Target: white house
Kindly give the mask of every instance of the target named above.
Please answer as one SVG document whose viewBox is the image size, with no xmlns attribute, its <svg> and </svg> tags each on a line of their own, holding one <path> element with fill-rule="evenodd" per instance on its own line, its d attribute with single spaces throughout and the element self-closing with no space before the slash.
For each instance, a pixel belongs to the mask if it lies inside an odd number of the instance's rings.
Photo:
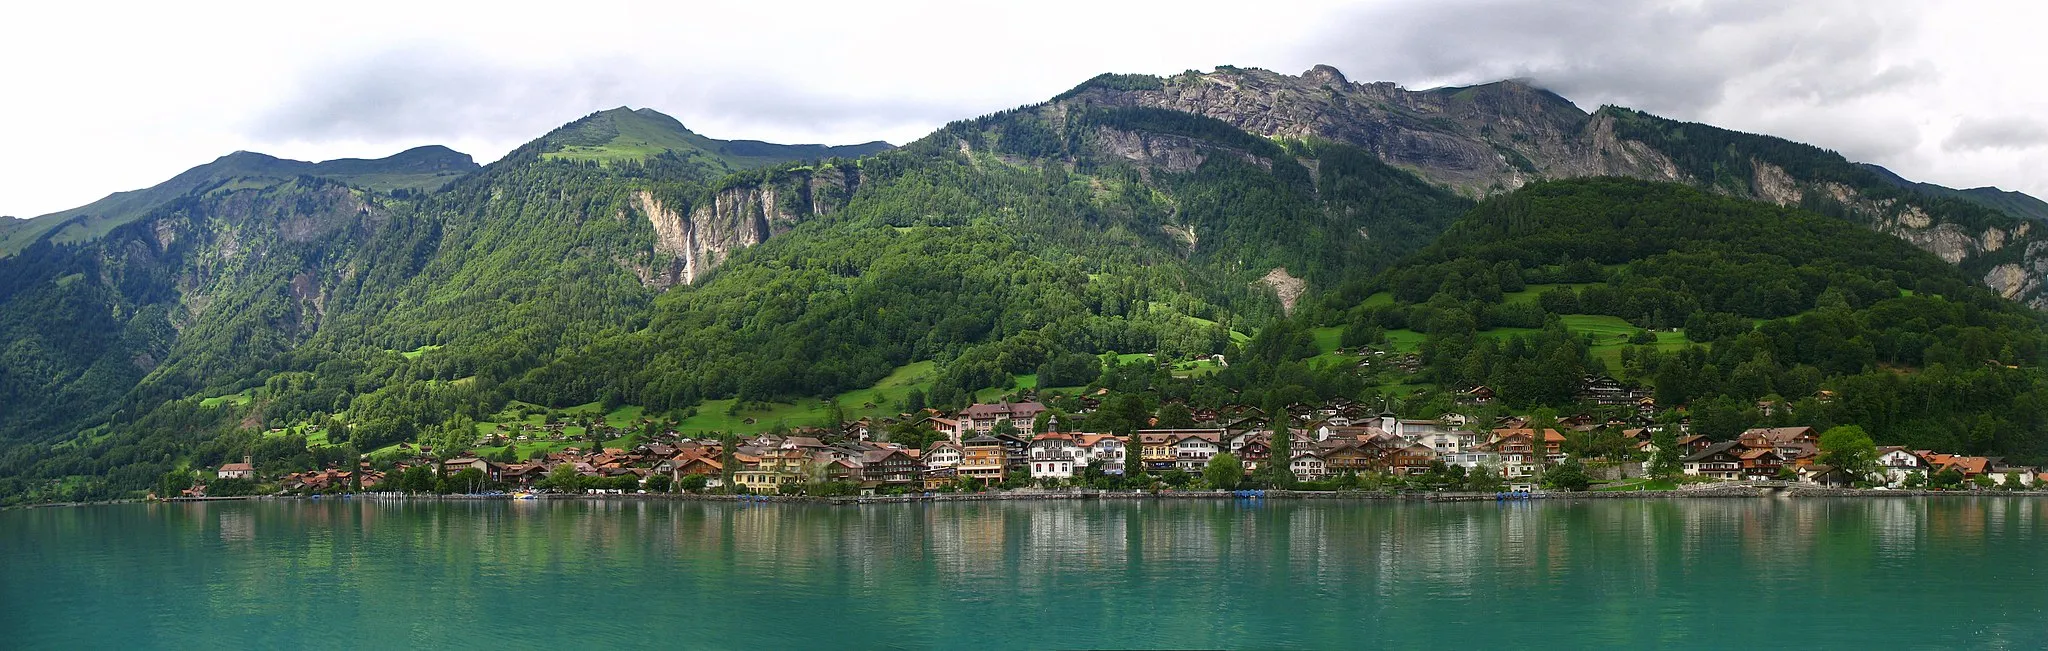
<svg viewBox="0 0 2048 651">
<path fill-rule="evenodd" d="M 1177 467 L 1182 470 L 1190 472 L 1200 472 L 1210 459 L 1222 451 L 1218 440 L 1212 435 L 1190 433 L 1182 436 L 1173 446 Z"/>
<path fill-rule="evenodd" d="M 251 457 L 245 456 L 241 462 L 224 464 L 216 472 L 217 479 L 254 479 L 255 473 Z"/>
<path fill-rule="evenodd" d="M 1109 434 L 1078 434 L 1075 438 L 1080 454 L 1075 461 L 1077 469 L 1091 466 L 1099 466 L 1104 473 L 1113 474 L 1122 474 L 1127 460 L 1127 447 L 1125 441 Z"/>
<path fill-rule="evenodd" d="M 1903 484 L 1909 475 L 1916 472 L 1920 473 L 1923 479 L 1931 475 L 1926 459 L 1906 448 L 1894 446 L 1880 447 L 1877 463 L 1889 484 L 1896 485 Z"/>
<path fill-rule="evenodd" d="M 921 458 L 927 469 L 954 468 L 958 466 L 962 460 L 963 452 L 959 445 L 949 441 L 941 441 L 934 444 L 924 452 Z"/>
<path fill-rule="evenodd" d="M 1051 457 L 1041 458 L 1034 456 L 1029 462 L 1032 479 L 1071 479 L 1074 475 L 1074 460 L 1070 457 Z"/>
<path fill-rule="evenodd" d="M 1307 480 L 1318 480 L 1327 476 L 1327 469 L 1324 459 L 1311 447 L 1306 448 L 1300 448 L 1294 453 L 1290 466 L 1295 476 L 1300 479 Z"/>
<path fill-rule="evenodd" d="M 1470 471 L 1481 465 L 1485 465 L 1498 469 L 1502 468 L 1502 460 L 1500 455 L 1490 451 L 1474 449 L 1467 449 L 1439 457 L 1447 464 L 1461 466 Z"/>
</svg>

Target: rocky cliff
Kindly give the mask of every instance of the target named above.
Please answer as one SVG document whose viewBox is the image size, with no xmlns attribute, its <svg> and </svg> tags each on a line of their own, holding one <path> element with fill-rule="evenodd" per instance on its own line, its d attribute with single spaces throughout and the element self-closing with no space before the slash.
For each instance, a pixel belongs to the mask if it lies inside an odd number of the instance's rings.
<svg viewBox="0 0 2048 651">
<path fill-rule="evenodd" d="M 812 169 L 806 168 L 727 185 L 702 197 L 662 197 L 647 189 L 634 193 L 634 206 L 655 230 L 654 263 L 630 265 L 645 285 L 661 288 L 692 284 L 717 267 L 734 251 L 759 244 L 775 235 L 784 233 L 810 217 L 828 214 L 842 207 L 860 182 L 856 167 L 841 165 L 828 165 Z"/>
</svg>

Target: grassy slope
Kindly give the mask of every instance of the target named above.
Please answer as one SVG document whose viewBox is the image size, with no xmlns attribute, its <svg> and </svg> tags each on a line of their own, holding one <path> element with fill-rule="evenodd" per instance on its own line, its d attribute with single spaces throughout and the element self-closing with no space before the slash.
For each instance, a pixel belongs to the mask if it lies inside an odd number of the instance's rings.
<svg viewBox="0 0 2048 651">
<path fill-rule="evenodd" d="M 1628 338 L 1640 329 L 1617 317 L 1597 315 L 1561 315 L 1561 319 L 1568 330 L 1592 336 L 1593 343 L 1588 352 L 1594 357 L 1604 362 L 1610 370 L 1619 370 L 1621 351 L 1628 346 Z M 1418 352 L 1426 334 L 1404 329 L 1386 332 L 1389 347 L 1398 352 Z M 1693 343 L 1681 332 L 1656 332 L 1656 348 L 1665 351 L 1680 349 Z M 1318 342 L 1328 357 L 1329 351 L 1334 349 L 1340 330 L 1336 328 L 1321 328 L 1316 331 Z M 1482 336 L 1497 338 L 1530 334 L 1533 330 L 1522 328 L 1498 328 L 1480 332 Z"/>
</svg>

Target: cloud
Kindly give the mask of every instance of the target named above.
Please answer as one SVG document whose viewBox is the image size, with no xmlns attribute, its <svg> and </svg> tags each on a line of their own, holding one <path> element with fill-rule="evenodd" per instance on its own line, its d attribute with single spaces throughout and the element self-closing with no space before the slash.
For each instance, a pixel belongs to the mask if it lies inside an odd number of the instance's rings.
<svg viewBox="0 0 2048 651">
<path fill-rule="evenodd" d="M 1942 143 L 1944 150 L 1955 152 L 1979 151 L 1997 149 L 2021 150 L 2035 148 L 2048 143 L 2048 126 L 2035 119 L 2015 116 L 1993 117 L 1981 117 L 1972 116 L 1964 118 Z"/>
<path fill-rule="evenodd" d="M 1916 36 L 1911 5 L 1895 0 L 1828 0 L 1787 4 L 1773 0 L 1623 2 L 1618 0 L 1561 3 L 1538 0 L 1449 0 L 1381 4 L 1358 10 L 1337 21 L 1308 51 L 1360 77 L 1390 78 L 1416 85 L 1457 85 L 1525 77 L 1588 108 L 1612 103 L 1683 119 L 1711 121 L 1742 129 L 1744 124 L 1813 125 L 1812 134 L 1828 131 L 1824 114 L 1849 112 L 1864 100 L 1922 87 L 1941 79 L 1933 63 L 1895 46 Z M 1898 153 L 1918 145 L 1917 133 L 1895 131 L 1855 134 L 1854 142 L 1826 144 L 1859 155 Z"/>
<path fill-rule="evenodd" d="M 430 46 L 397 47 L 327 65 L 304 74 L 283 100 L 253 115 L 249 131 L 262 139 L 316 142 L 335 139 L 373 141 L 441 140 L 525 141 L 588 112 L 622 105 L 651 108 L 674 115 L 690 127 L 716 137 L 738 137 L 721 131 L 785 134 L 829 141 L 840 134 L 915 133 L 977 111 L 962 101 L 906 97 L 848 95 L 810 89 L 798 81 L 731 67 L 660 66 L 641 60 L 614 57 L 581 59 L 562 65 L 501 62 L 470 52 Z"/>
</svg>

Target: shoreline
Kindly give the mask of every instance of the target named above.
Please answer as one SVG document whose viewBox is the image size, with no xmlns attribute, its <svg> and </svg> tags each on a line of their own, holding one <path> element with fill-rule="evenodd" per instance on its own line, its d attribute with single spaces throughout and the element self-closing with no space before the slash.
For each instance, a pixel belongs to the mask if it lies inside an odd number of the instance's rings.
<svg viewBox="0 0 2048 651">
<path fill-rule="evenodd" d="M 1660 491 L 1566 492 L 1541 492 L 1529 494 L 1445 492 L 1289 491 L 1177 491 L 1140 493 L 1113 491 L 962 493 L 827 497 L 766 495 L 728 495 L 675 493 L 615 495 L 556 494 L 537 495 L 535 500 L 516 500 L 510 495 L 432 495 L 368 494 L 322 496 L 274 495 L 169 499 L 154 502 L 138 499 L 9 506 L 5 510 L 92 506 L 139 503 L 197 503 L 259 500 L 404 502 L 409 501 L 552 501 L 575 500 L 614 501 L 693 501 L 762 504 L 800 504 L 834 506 L 999 501 L 1145 500 L 1339 500 L 1397 502 L 1474 502 L 1577 501 L 1627 499 L 1838 498 L 1956 497 L 2048 497 L 2048 491 L 1980 491 L 1880 490 L 1794 486 L 1731 485 Z"/>
</svg>

